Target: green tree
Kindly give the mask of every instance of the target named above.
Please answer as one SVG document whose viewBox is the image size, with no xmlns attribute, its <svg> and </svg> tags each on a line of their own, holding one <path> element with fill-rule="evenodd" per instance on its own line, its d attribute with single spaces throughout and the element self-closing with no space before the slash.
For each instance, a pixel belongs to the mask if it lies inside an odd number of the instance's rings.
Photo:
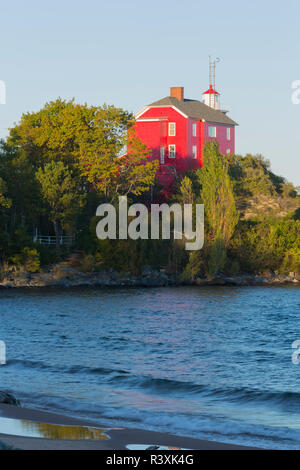
<svg viewBox="0 0 300 470">
<path fill-rule="evenodd" d="M 180 189 L 180 194 L 179 198 L 183 205 L 184 204 L 193 204 L 195 197 L 193 190 L 193 185 L 191 180 L 188 176 L 184 176 L 181 181 L 179 191 Z"/>
<path fill-rule="evenodd" d="M 10 131 L 9 143 L 25 150 L 28 158 L 36 165 L 54 160 L 63 162 L 68 165 L 77 163 L 87 150 L 94 151 L 104 147 L 111 153 L 118 153 L 123 145 L 123 136 L 128 126 L 132 121 L 132 115 L 124 110 L 110 106 L 99 107 L 76 104 L 74 100 L 68 101 L 59 98 L 48 103 L 37 112 L 23 114 L 20 123 Z"/>
<path fill-rule="evenodd" d="M 39 112 L 23 114 L 21 122 L 11 130 L 8 142 L 16 147 L 25 151 L 29 161 L 38 167 L 53 160 L 63 162 L 72 168 L 79 168 L 88 183 L 96 190 L 108 199 L 113 200 L 120 194 L 124 195 L 128 194 L 139 195 L 148 190 L 154 182 L 158 162 L 149 159 L 149 151 L 146 147 L 135 135 L 133 131 L 134 120 L 132 114 L 120 108 L 105 105 L 100 107 L 76 104 L 74 100 L 66 101 L 59 98 L 55 101 L 47 103 Z M 121 157 L 127 146 L 127 152 Z"/>
<path fill-rule="evenodd" d="M 206 144 L 204 151 L 204 165 L 202 169 L 197 171 L 199 182 L 201 186 L 201 198 L 204 205 L 206 218 L 208 225 L 208 230 L 211 241 L 211 246 L 208 272 L 211 277 L 224 268 L 226 261 L 226 250 L 236 227 L 239 218 L 234 199 L 233 186 L 229 173 L 229 168 L 228 161 L 220 154 L 218 144 L 213 141 Z"/>
<path fill-rule="evenodd" d="M 211 248 L 209 260 L 208 265 L 208 271 L 209 277 L 213 277 L 214 276 L 221 270 L 223 270 L 226 264 L 227 258 L 227 254 L 226 249 L 223 238 L 218 237 L 214 241 Z"/>
<path fill-rule="evenodd" d="M 246 199 L 249 197 L 264 194 L 264 195 L 273 196 L 281 190 L 281 188 L 285 181 L 282 177 L 273 174 L 270 168 L 270 162 L 261 155 L 256 155 L 246 154 L 245 157 L 237 155 L 233 156 L 229 161 L 230 168 L 229 169 L 230 174 L 233 178 L 235 185 L 235 190 L 238 195 Z"/>
<path fill-rule="evenodd" d="M 106 200 L 114 201 L 120 195 L 133 195 L 138 196 L 149 190 L 154 183 L 159 161 L 150 159 L 149 150 L 135 134 L 133 128 L 129 128 L 117 145 L 108 147 L 104 144 L 95 148 L 86 147 L 80 158 L 82 173 L 86 178 L 98 192 L 103 194 Z M 127 147 L 127 152 L 121 156 L 118 154 L 118 150 L 125 146 Z"/>
<path fill-rule="evenodd" d="M 4 180 L 0 177 L 0 209 L 3 208 L 9 208 L 11 205 L 11 200 L 6 196 L 7 192 L 7 186 Z"/>
<path fill-rule="evenodd" d="M 46 164 L 44 168 L 39 168 L 36 174 L 36 178 L 40 184 L 42 195 L 49 208 L 49 219 L 53 222 L 57 249 L 59 246 L 60 225 L 65 229 L 74 230 L 76 216 L 79 208 L 84 203 L 84 196 L 80 190 L 80 185 L 72 170 L 62 162 L 51 161 L 50 163 Z"/>
<path fill-rule="evenodd" d="M 233 234 L 239 218 L 235 203 L 233 191 L 233 185 L 229 175 L 228 163 L 220 153 L 217 142 L 208 142 L 204 149 L 204 164 L 203 168 L 197 171 L 198 178 L 201 186 L 201 198 L 205 208 L 205 212 L 211 234 L 214 239 L 223 239 L 225 246 L 227 246 Z"/>
</svg>

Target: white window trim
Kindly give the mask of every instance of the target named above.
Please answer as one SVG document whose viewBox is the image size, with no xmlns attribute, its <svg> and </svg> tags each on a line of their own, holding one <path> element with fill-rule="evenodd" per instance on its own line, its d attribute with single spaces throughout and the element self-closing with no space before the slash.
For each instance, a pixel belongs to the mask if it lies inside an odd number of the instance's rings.
<svg viewBox="0 0 300 470">
<path fill-rule="evenodd" d="M 217 130 L 216 126 L 209 125 L 208 134 L 209 137 L 212 138 L 216 138 Z M 210 129 L 214 129 L 214 134 L 212 137 L 210 134 Z"/>
<path fill-rule="evenodd" d="M 168 148 L 169 152 L 168 154 L 169 158 L 175 159 L 176 157 L 176 145 L 174 144 L 170 144 Z M 175 155 L 171 156 L 171 148 L 175 149 L 174 150 L 174 154 Z"/>
<path fill-rule="evenodd" d="M 229 126 L 226 131 L 227 136 L 227 140 L 230 141 L 231 139 L 231 129 Z"/>
<path fill-rule="evenodd" d="M 228 148 L 227 147 L 226 153 L 228 156 L 231 152 L 232 151 Z"/>
<path fill-rule="evenodd" d="M 140 118 L 142 119 L 138 118 L 135 120 L 138 122 L 150 122 L 165 121 L 168 119 L 166 118 Z"/>
<path fill-rule="evenodd" d="M 192 135 L 193 137 L 197 137 L 197 125 L 198 124 L 194 123 L 192 125 Z"/>
<path fill-rule="evenodd" d="M 197 153 L 198 148 L 197 150 L 197 145 L 193 145 L 192 148 L 192 153 L 193 159 L 197 159 L 197 154 L 198 152 Z M 195 149 L 195 154 L 194 152 Z"/>
<path fill-rule="evenodd" d="M 174 122 L 169 122 L 168 125 L 168 134 L 171 138 L 172 137 L 176 136 L 176 123 Z M 171 127 L 174 126 L 174 133 L 171 133 Z"/>
<path fill-rule="evenodd" d="M 188 116 L 177 108 L 177 107 L 170 105 L 163 105 L 161 106 L 149 106 L 145 107 L 140 111 L 136 114 L 135 115 L 135 119 L 137 119 L 143 115 L 144 113 L 150 109 L 161 108 L 171 108 L 175 110 L 184 117 L 187 118 L 188 118 Z"/>
</svg>

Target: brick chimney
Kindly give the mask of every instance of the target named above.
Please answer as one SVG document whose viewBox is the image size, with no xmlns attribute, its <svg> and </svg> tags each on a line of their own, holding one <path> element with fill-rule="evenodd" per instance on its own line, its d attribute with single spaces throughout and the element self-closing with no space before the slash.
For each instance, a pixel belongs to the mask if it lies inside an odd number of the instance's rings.
<svg viewBox="0 0 300 470">
<path fill-rule="evenodd" d="M 184 87 L 171 87 L 170 90 L 170 96 L 173 97 L 177 98 L 178 100 L 183 101 L 184 99 Z"/>
</svg>

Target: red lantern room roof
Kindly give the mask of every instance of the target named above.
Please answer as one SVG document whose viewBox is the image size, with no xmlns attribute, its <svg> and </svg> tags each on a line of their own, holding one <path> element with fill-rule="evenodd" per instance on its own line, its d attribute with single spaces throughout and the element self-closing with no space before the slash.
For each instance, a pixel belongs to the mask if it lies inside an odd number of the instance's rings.
<svg viewBox="0 0 300 470">
<path fill-rule="evenodd" d="M 205 95 L 206 94 L 214 94 L 219 95 L 219 93 L 213 89 L 212 85 L 211 84 L 209 88 L 206 92 L 202 93 Z"/>
</svg>

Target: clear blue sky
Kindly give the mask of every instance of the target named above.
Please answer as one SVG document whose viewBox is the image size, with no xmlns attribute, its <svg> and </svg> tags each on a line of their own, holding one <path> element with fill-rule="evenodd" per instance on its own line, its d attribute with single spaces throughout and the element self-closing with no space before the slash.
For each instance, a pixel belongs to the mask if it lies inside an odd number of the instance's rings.
<svg viewBox="0 0 300 470">
<path fill-rule="evenodd" d="M 300 106 L 291 103 L 291 83 L 300 78 L 300 26 L 300 0 L 272 1 L 252 1 L 217 0 L 210 2 L 198 0 L 104 0 L 49 0 L 45 2 L 34 0 L 12 0 L 1 3 L 0 50 L 0 79 L 5 81 L 7 89 L 7 105 L 0 105 L 0 136 L 8 135 L 6 129 L 19 120 L 23 112 L 38 110 L 45 102 L 59 97 L 74 98 L 79 102 L 100 105 L 106 102 L 135 112 L 150 102 L 168 95 L 170 86 L 185 86 L 185 97 L 201 99 L 201 94 L 208 86 L 208 55 L 222 58 L 217 70 L 217 89 L 222 95 L 222 102 L 230 111 L 230 116 L 240 124 L 237 131 L 237 153 L 261 153 L 271 161 L 273 170 L 300 186 Z"/>
</svg>

